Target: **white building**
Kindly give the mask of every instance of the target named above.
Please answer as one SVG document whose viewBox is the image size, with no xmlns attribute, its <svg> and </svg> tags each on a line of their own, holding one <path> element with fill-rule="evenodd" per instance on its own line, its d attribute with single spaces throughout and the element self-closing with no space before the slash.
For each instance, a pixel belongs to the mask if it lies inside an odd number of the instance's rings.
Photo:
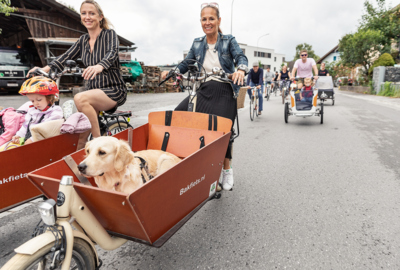
<svg viewBox="0 0 400 270">
<path fill-rule="evenodd" d="M 286 62 L 285 61 L 285 55 L 283 54 L 275 53 L 274 49 L 269 49 L 260 47 L 252 46 L 248 46 L 247 44 L 243 44 L 239 43 L 240 48 L 241 48 L 248 59 L 249 68 L 252 68 L 253 62 L 261 62 L 262 68 L 265 69 L 270 66 L 271 71 L 280 71 L 282 63 Z M 183 53 L 183 58 L 186 58 L 187 54 L 188 54 L 189 50 L 185 50 Z"/>
<path fill-rule="evenodd" d="M 340 59 L 340 53 L 338 51 L 338 45 L 336 46 L 326 54 L 318 60 L 317 64 L 326 63 L 330 63 L 334 61 L 339 61 Z"/>
<path fill-rule="evenodd" d="M 275 49 L 271 49 L 253 46 L 249 46 L 246 44 L 239 43 L 239 45 L 242 50 L 248 59 L 249 67 L 250 68 L 252 68 L 253 63 L 256 62 L 261 62 L 261 66 L 264 70 L 268 67 L 273 71 L 280 71 L 282 63 L 285 63 L 285 54 L 283 54 L 275 53 Z"/>
</svg>

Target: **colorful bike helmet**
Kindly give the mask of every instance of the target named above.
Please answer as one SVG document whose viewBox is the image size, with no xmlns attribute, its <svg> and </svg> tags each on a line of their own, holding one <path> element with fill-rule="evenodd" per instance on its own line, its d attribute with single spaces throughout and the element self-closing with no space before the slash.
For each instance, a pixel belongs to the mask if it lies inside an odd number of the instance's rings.
<svg viewBox="0 0 400 270">
<path fill-rule="evenodd" d="M 23 95 L 30 94 L 50 95 L 54 94 L 54 95 L 58 96 L 59 90 L 56 83 L 52 80 L 48 78 L 41 76 L 36 76 L 26 80 L 21 87 L 21 90 L 18 92 Z"/>
</svg>

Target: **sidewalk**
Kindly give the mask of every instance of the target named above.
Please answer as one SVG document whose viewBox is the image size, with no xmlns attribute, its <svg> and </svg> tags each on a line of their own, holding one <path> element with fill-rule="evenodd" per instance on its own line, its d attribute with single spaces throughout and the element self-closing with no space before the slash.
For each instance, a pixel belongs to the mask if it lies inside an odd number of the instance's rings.
<svg viewBox="0 0 400 270">
<path fill-rule="evenodd" d="M 350 91 L 343 90 L 339 90 L 335 89 L 335 93 L 339 93 L 354 98 L 360 99 L 372 102 L 391 108 L 395 109 L 400 111 L 400 98 L 394 98 L 381 96 L 364 94 L 357 93 Z"/>
</svg>

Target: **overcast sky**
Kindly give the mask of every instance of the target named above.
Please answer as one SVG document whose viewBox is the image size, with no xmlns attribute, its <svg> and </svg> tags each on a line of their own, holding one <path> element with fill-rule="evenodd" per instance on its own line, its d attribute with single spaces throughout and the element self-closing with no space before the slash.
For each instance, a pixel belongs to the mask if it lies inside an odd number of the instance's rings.
<svg viewBox="0 0 400 270">
<path fill-rule="evenodd" d="M 238 42 L 254 46 L 258 46 L 273 49 L 278 53 L 285 54 L 287 60 L 293 60 L 296 44 L 307 43 L 312 45 L 317 55 L 323 56 L 336 45 L 341 37 L 346 34 L 355 32 L 364 11 L 363 0 L 302 0 L 281 0 L 277 1 L 265 0 L 235 0 L 233 4 L 233 16 L 232 31 Z M 147 65 L 159 65 L 176 63 L 183 58 L 183 50 L 189 50 L 194 38 L 204 35 L 200 23 L 200 7 L 204 0 L 112 0 L 97 0 L 103 10 L 105 15 L 111 22 L 119 35 L 135 43 L 138 49 L 131 55 L 139 61 L 143 61 Z M 219 3 L 221 16 L 221 28 L 224 34 L 231 34 L 231 14 L 232 0 L 214 1 Z M 63 0 L 63 2 L 73 6 L 79 11 L 82 0 Z M 400 3 L 400 0 L 393 0 L 388 2 L 392 7 Z M 268 36 L 260 37 L 268 33 Z M 369 1 L 375 3 L 375 0 Z"/>
</svg>

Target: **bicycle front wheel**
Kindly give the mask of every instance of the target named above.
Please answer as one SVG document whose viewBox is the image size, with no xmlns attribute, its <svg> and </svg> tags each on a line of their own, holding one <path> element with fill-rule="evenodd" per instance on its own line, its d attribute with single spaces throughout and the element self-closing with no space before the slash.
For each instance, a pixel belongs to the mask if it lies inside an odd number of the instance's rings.
<svg viewBox="0 0 400 270">
<path fill-rule="evenodd" d="M 250 118 L 252 122 L 254 118 L 254 108 L 255 102 L 253 100 L 253 96 L 250 100 L 250 107 L 249 105 L 250 109 Z"/>
<path fill-rule="evenodd" d="M 56 260 L 55 268 L 50 268 L 52 261 L 52 257 L 53 253 L 51 249 L 54 245 L 54 241 L 40 249 L 32 255 L 21 254 L 17 254 L 8 261 L 6 265 L 4 265 L 2 269 L 7 270 L 19 270 L 54 269 L 61 269 L 61 262 Z M 88 270 L 96 269 L 95 255 L 91 247 L 85 241 L 78 238 L 75 238 L 74 240 L 71 264 L 70 263 L 70 269 Z"/>
<path fill-rule="evenodd" d="M 259 98 L 256 98 L 256 103 L 255 107 L 254 112 L 257 118 L 259 114 Z"/>
</svg>

